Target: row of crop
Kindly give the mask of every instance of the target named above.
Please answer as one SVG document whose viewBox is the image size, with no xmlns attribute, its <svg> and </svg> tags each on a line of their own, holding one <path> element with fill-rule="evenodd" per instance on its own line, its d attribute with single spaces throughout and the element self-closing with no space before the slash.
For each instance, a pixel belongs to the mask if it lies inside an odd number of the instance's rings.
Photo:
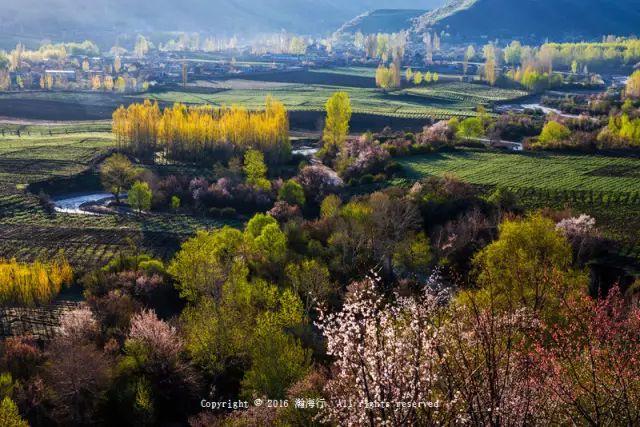
<svg viewBox="0 0 640 427">
<path fill-rule="evenodd" d="M 30 336 L 40 340 L 44 340 L 52 338 L 58 331 L 61 316 L 65 313 L 78 307 L 82 304 L 80 303 L 66 301 L 53 303 L 42 307 L 32 308 L 6 308 L 0 309 L 0 337 L 19 336 Z"/>
<path fill-rule="evenodd" d="M 554 190 L 590 190 L 603 192 L 626 193 L 640 192 L 640 181 L 627 176 L 611 175 L 593 175 L 593 171 L 600 170 L 604 167 L 621 166 L 638 168 L 638 159 L 583 155 L 559 155 L 551 153 L 528 153 L 520 154 L 468 149 L 455 152 L 421 156 L 402 159 L 408 174 L 415 177 L 452 173 L 474 184 L 534 188 Z"/>
<path fill-rule="evenodd" d="M 65 257 L 72 266 L 82 269 L 104 265 L 124 247 L 104 244 L 84 244 L 75 242 L 59 241 L 52 241 L 43 244 L 36 239 L 32 240 L 34 241 L 21 239 L 11 240 L 4 239 L 0 241 L 0 257 L 15 258 L 25 262 L 33 262 L 40 259 L 49 259 L 59 253 L 63 253 Z"/>
<path fill-rule="evenodd" d="M 405 92 L 421 96 L 426 96 L 445 99 L 451 99 L 469 102 L 480 102 L 484 103 L 489 102 L 509 101 L 526 96 L 527 92 L 515 90 L 495 89 L 476 89 L 474 85 L 461 86 L 458 83 L 457 85 L 448 87 L 441 86 L 420 88 L 409 88 Z"/>
<path fill-rule="evenodd" d="M 525 199 L 530 199 L 556 201 L 571 203 L 577 203 L 589 205 L 619 206 L 620 205 L 640 205 L 640 192 L 636 191 L 632 192 L 619 192 L 605 191 L 583 190 L 545 189 L 529 187 L 510 187 L 509 189 L 519 197 Z"/>
<path fill-rule="evenodd" d="M 478 116 L 476 112 L 472 111 L 449 109 L 428 108 L 414 109 L 404 109 L 408 107 L 399 107 L 395 110 L 379 108 L 360 108 L 356 106 L 351 109 L 354 114 L 375 115 L 397 118 L 418 119 L 432 119 L 443 120 L 455 117 L 461 117 L 461 118 Z M 289 111 L 296 112 L 324 112 L 324 108 L 320 106 L 301 106 L 288 108 Z"/>
</svg>

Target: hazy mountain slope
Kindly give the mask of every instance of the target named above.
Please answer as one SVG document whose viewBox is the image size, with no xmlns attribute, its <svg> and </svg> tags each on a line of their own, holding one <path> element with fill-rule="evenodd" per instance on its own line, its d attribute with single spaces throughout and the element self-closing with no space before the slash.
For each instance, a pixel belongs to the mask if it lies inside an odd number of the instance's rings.
<svg viewBox="0 0 640 427">
<path fill-rule="evenodd" d="M 383 32 L 391 33 L 411 28 L 413 20 L 425 14 L 428 11 L 417 9 L 379 9 L 361 15 L 343 25 L 338 31 L 341 33 L 355 33 L 360 32 L 367 34 Z"/>
<path fill-rule="evenodd" d="M 178 1 L 156 0 L 0 0 L 2 15 L 0 19 L 0 35 L 20 34 L 25 35 L 35 34 L 39 37 L 56 37 L 62 35 L 127 32 L 135 30 L 154 31 L 207 31 L 213 33 L 261 32 L 285 30 L 302 33 L 324 33 L 332 31 L 348 19 L 365 11 L 382 7 L 389 4 L 390 0 L 187 0 Z M 394 7 L 414 8 L 434 0 L 393 0 Z"/>
<path fill-rule="evenodd" d="M 486 36 L 490 39 L 498 37 L 529 37 L 559 39 L 569 39 L 592 38 L 610 34 L 621 35 L 628 35 L 640 33 L 640 0 L 454 0 L 420 17 L 416 27 L 420 32 L 427 28 L 437 28 L 460 38 L 474 38 Z"/>
</svg>

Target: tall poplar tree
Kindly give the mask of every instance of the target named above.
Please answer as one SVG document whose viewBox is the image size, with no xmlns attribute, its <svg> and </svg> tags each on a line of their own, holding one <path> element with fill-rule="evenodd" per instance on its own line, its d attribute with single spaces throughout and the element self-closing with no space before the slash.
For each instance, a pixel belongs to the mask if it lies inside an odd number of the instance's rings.
<svg viewBox="0 0 640 427">
<path fill-rule="evenodd" d="M 349 132 L 349 124 L 352 114 L 351 102 L 349 96 L 346 92 L 337 92 L 326 102 L 326 109 L 327 115 L 323 138 L 326 144 L 339 146 L 344 143 Z"/>
</svg>

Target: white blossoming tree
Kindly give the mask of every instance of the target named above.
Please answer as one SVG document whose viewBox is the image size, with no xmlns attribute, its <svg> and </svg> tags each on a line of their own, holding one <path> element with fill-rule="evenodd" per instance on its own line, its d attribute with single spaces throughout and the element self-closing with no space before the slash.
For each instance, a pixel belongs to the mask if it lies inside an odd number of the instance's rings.
<svg viewBox="0 0 640 427">
<path fill-rule="evenodd" d="M 437 280 L 434 276 L 420 298 L 396 296 L 392 302 L 386 302 L 376 289 L 379 279 L 375 276 L 351 287 L 356 289 L 349 294 L 341 311 L 333 314 L 320 313 L 318 325 L 326 337 L 328 354 L 335 358 L 332 376 L 325 389 L 328 399 L 327 404 L 321 413 L 325 421 L 345 425 L 414 425 L 418 422 L 434 421 L 440 418 L 440 409 L 447 404 L 435 385 L 440 379 L 437 373 L 441 359 L 437 344 L 440 328 L 436 320 L 442 305 L 443 291 L 436 291 Z"/>
</svg>

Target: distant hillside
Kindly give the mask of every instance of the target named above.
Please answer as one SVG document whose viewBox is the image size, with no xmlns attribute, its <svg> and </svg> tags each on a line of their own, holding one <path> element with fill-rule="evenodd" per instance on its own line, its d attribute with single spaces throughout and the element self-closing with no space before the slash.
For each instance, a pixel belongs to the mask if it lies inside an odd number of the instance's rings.
<svg viewBox="0 0 640 427">
<path fill-rule="evenodd" d="M 347 20 L 366 11 L 389 5 L 389 0 L 186 0 L 178 1 L 160 0 L 0 0 L 0 38 L 58 39 L 71 39 L 116 36 L 122 33 L 179 31 L 246 35 L 284 30 L 301 34 L 327 34 L 332 32 Z M 435 0 L 394 0 L 394 7 L 405 8 L 415 8 Z"/>
<path fill-rule="evenodd" d="M 520 38 L 565 40 L 589 38 L 597 38 L 603 35 L 631 35 L 640 33 L 640 0 L 450 0 L 443 6 L 427 13 L 418 18 L 415 28 L 419 33 L 429 29 L 443 30 L 459 39 L 476 39 L 484 36 L 490 40 L 496 38 Z"/>
<path fill-rule="evenodd" d="M 380 32 L 389 33 L 398 32 L 402 30 L 407 30 L 411 28 L 413 19 L 417 18 L 427 13 L 427 10 L 413 9 L 379 9 L 361 15 L 343 25 L 337 32 L 344 33 L 354 34 L 358 32 L 365 34 L 380 33 Z"/>
</svg>

